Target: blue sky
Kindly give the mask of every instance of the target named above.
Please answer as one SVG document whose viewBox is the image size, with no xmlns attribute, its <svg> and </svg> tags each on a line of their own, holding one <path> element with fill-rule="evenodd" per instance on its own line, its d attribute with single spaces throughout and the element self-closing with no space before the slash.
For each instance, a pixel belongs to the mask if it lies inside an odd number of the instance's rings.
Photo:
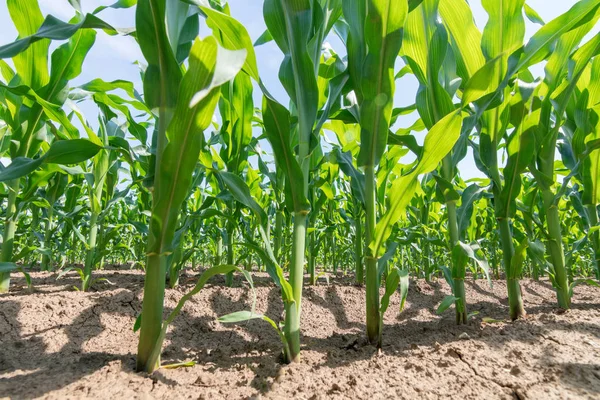
<svg viewBox="0 0 600 400">
<path fill-rule="evenodd" d="M 122 79 L 134 82 L 137 88 L 141 90 L 141 84 L 138 67 L 134 62 L 143 58 L 135 40 L 129 37 L 111 37 L 99 31 L 96 42 L 85 62 L 82 74 L 72 83 L 73 87 L 99 77 L 107 81 Z M 277 78 L 279 66 L 282 59 L 281 53 L 273 42 L 256 48 L 259 70 L 262 77 L 272 94 L 286 105 L 287 97 Z M 232 15 L 244 24 L 253 40 L 257 39 L 266 29 L 262 16 L 262 0 L 229 0 Z M 546 22 L 565 12 L 576 3 L 576 0 L 528 0 L 527 4 L 537 11 Z M 395 106 L 413 105 L 418 83 L 413 77 L 406 77 L 397 82 Z M 51 14 L 63 20 L 69 20 L 75 13 L 67 0 L 38 0 L 44 15 Z M 134 9 L 126 10 L 105 9 L 99 16 L 116 27 L 125 28 L 134 27 Z M 16 38 L 16 33 L 6 7 L 0 7 L 0 44 L 8 43 Z M 461 173 L 464 179 L 481 176 L 469 154 L 460 166 Z M 480 0 L 470 0 L 477 26 L 482 30 L 487 20 L 487 15 L 483 9 Z M 81 0 L 84 12 L 91 12 L 98 6 L 111 4 L 115 0 Z M 88 120 L 96 120 L 96 111 L 92 105 L 86 105 L 81 107 Z M 398 122 L 398 127 L 410 125 L 416 117 L 411 114 Z M 539 28 L 527 20 L 526 40 Z M 337 38 L 331 38 L 331 44 L 334 49 L 345 54 Z M 542 75 L 543 66 L 539 65 L 532 69 L 535 75 Z M 202 25 L 201 36 L 206 36 L 210 32 Z M 418 140 L 422 142 L 425 132 L 417 133 Z"/>
</svg>

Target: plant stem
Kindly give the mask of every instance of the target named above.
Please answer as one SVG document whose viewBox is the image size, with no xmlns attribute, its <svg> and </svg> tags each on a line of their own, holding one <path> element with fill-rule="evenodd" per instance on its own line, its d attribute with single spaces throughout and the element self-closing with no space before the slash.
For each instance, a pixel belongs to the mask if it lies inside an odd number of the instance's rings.
<svg viewBox="0 0 600 400">
<path fill-rule="evenodd" d="M 458 325 L 463 324 L 467 324 L 467 316 L 466 299 L 464 283 L 464 278 L 453 278 L 454 286 L 454 296 L 458 299 L 455 301 L 456 313 L 456 322 Z"/>
<path fill-rule="evenodd" d="M 181 255 L 183 243 L 181 239 L 176 249 L 174 250 L 173 254 L 170 258 L 168 276 L 168 283 L 170 288 L 173 289 L 179 285 L 180 271 L 181 266 L 180 265 L 182 255 Z"/>
<path fill-rule="evenodd" d="M 314 286 L 316 283 L 316 257 L 317 251 L 315 248 L 316 242 L 315 233 L 314 231 L 307 234 L 307 241 L 306 245 L 308 261 L 307 271 L 309 275 L 309 285 Z M 313 208 L 317 201 L 314 187 L 309 187 L 311 188 L 307 188 L 308 199 L 311 204 Z M 312 226 L 314 226 L 313 218 L 308 218 L 307 223 L 307 230 Z M 311 215 L 315 218 L 315 213 Z M 307 172 L 310 174 L 310 171 Z"/>
<path fill-rule="evenodd" d="M 500 231 L 500 235 L 503 252 L 503 257 L 506 274 L 510 319 L 515 320 L 526 315 L 523 304 L 521 290 L 518 278 L 512 270 L 511 264 L 514 253 L 514 249 L 513 245 L 509 219 L 505 218 L 499 218 L 498 223 Z"/>
<path fill-rule="evenodd" d="M 52 237 L 53 220 L 53 216 L 54 210 L 52 206 L 48 210 L 48 219 L 46 225 L 44 236 L 44 241 L 43 246 L 48 252 L 50 249 L 50 245 Z M 45 253 L 42 257 L 41 270 L 43 271 L 47 271 L 51 268 L 49 268 L 51 257 Z"/>
<path fill-rule="evenodd" d="M 275 221 L 274 244 L 274 254 L 277 260 L 279 260 L 279 256 L 280 254 L 283 241 L 283 214 L 280 210 L 276 212 Z"/>
<path fill-rule="evenodd" d="M 77 236 L 75 232 L 75 230 L 73 230 L 71 242 L 72 242 L 72 245 L 70 257 L 70 265 L 73 266 L 75 265 L 76 259 L 77 238 Z"/>
<path fill-rule="evenodd" d="M 234 264 L 235 254 L 234 255 L 233 238 L 234 230 L 232 225 L 230 223 L 227 232 L 227 240 L 226 244 L 227 250 L 227 264 L 232 265 Z M 226 274 L 226 287 L 233 287 L 233 271 Z"/>
<path fill-rule="evenodd" d="M 597 280 L 600 280 L 600 232 L 596 231 L 592 235 L 591 239 L 592 247 L 594 251 L 595 267 L 595 271 Z M 596 205 L 593 204 L 585 205 L 588 216 L 590 228 L 598 226 L 598 213 Z"/>
<path fill-rule="evenodd" d="M 542 194 L 546 213 L 546 217 L 549 237 L 547 245 L 547 249 L 554 267 L 555 276 L 554 283 L 557 294 L 558 306 L 565 309 L 570 309 L 570 302 L 568 278 L 565 264 L 564 253 L 562 243 L 562 239 L 561 224 L 558 207 L 554 202 L 554 193 L 550 190 L 544 190 Z"/>
<path fill-rule="evenodd" d="M 216 253 L 214 259 L 214 263 L 213 261 L 214 266 L 217 266 L 222 264 L 223 243 L 222 236 L 219 234 L 217 238 L 216 245 Z"/>
<path fill-rule="evenodd" d="M 30 240 L 33 245 L 37 242 L 37 238 L 35 234 L 38 230 L 40 209 L 32 204 L 31 210 L 32 216 L 32 221 L 30 227 Z M 37 255 L 35 254 L 34 253 L 31 262 L 31 266 L 34 266 L 37 261 Z M 43 257 L 42 255 L 42 259 L 43 261 Z"/>
<path fill-rule="evenodd" d="M 337 263 L 336 250 L 336 246 L 337 242 L 335 236 L 332 236 L 331 253 L 332 262 L 333 270 L 334 274 L 337 274 L 338 267 Z"/>
<path fill-rule="evenodd" d="M 362 215 L 362 211 L 359 204 L 357 214 L 355 218 L 355 241 L 354 245 L 355 249 L 355 255 L 356 283 L 363 285 L 364 281 L 364 275 L 363 252 L 363 238 Z"/>
<path fill-rule="evenodd" d="M 147 365 L 150 358 L 159 338 L 162 329 L 166 268 L 167 267 L 166 256 L 154 253 L 147 256 L 146 271 L 146 275 L 144 287 L 145 296 L 142 305 L 142 318 L 138 348 L 137 363 L 136 370 L 150 373 L 160 366 L 160 357 L 157 361 L 155 365 Z M 153 238 L 149 240 L 157 240 Z"/>
<path fill-rule="evenodd" d="M 165 249 L 170 243 L 172 236 L 166 238 L 163 233 L 163 224 L 168 224 L 169 210 L 159 207 L 156 200 L 159 196 L 161 185 L 165 178 L 161 174 L 161 165 L 162 157 L 168 142 L 166 135 L 167 127 L 172 117 L 172 111 L 165 106 L 159 107 L 158 128 L 156 132 L 156 158 L 154 168 L 152 215 L 149 224 L 149 233 L 147 241 L 147 259 L 146 263 L 142 309 L 142 317 L 136 364 L 137 371 L 143 371 L 150 373 L 160 366 L 160 356 L 156 357 L 156 362 L 152 365 L 148 365 L 157 346 L 163 346 L 159 343 L 162 326 L 166 280 L 167 260 Z M 159 235 L 153 234 L 157 229 L 154 224 L 158 225 Z"/>
<path fill-rule="evenodd" d="M 299 360 L 300 346 L 300 325 L 301 303 L 304 272 L 304 267 L 306 238 L 307 212 L 295 212 L 290 273 L 290 285 L 291 283 L 295 303 L 285 305 L 286 312 L 285 317 L 284 333 L 289 345 L 290 351 L 288 362 L 294 362 Z"/>
<path fill-rule="evenodd" d="M 511 319 L 514 320 L 525 316 L 526 314 L 524 310 L 522 298 L 522 294 L 519 279 L 515 278 L 507 278 L 507 288 L 509 303 L 509 314 Z"/>
<path fill-rule="evenodd" d="M 84 278 L 82 284 L 82 291 L 86 291 L 90 288 L 91 282 L 92 271 L 94 263 L 95 258 L 96 244 L 98 229 L 97 221 L 98 219 L 98 213 L 92 212 L 90 220 L 90 228 L 88 240 L 88 245 L 89 247 L 87 251 L 84 269 Z"/>
<path fill-rule="evenodd" d="M 4 230 L 3 235 L 2 252 L 0 257 L 2 262 L 12 262 L 14 242 L 14 238 L 16 229 L 17 216 L 16 209 L 16 204 L 20 183 L 20 179 L 15 179 L 8 184 L 8 201 L 7 205 Z M 10 272 L 0 273 L 0 293 L 5 293 L 9 291 L 10 283 Z"/>
<path fill-rule="evenodd" d="M 466 296 L 464 287 L 465 265 L 454 265 L 452 270 L 453 274 L 454 288 L 454 295 L 457 299 L 455 302 L 456 318 L 457 324 L 467 323 L 467 319 Z M 459 240 L 458 225 L 455 201 L 446 201 L 446 205 L 448 220 L 448 227 L 451 251 L 458 244 Z M 442 166 L 443 177 L 447 181 L 451 183 L 454 175 L 452 165 L 452 156 L 448 155 L 443 159 Z"/>
<path fill-rule="evenodd" d="M 366 270 L 366 304 L 367 336 L 370 343 L 380 345 L 380 335 L 379 288 L 380 278 L 378 275 L 378 256 L 372 252 L 369 245 L 372 241 L 374 237 L 376 221 L 376 184 L 374 170 L 374 166 L 365 166 L 365 188 L 366 222 L 366 254 L 365 258 Z"/>
<path fill-rule="evenodd" d="M 309 285 L 313 286 L 316 284 L 315 263 L 315 256 L 313 253 L 314 250 L 313 247 L 315 245 L 314 238 L 314 233 L 309 233 L 308 236 L 308 242 L 307 246 L 308 250 L 308 265 L 309 281 Z"/>
<path fill-rule="evenodd" d="M 464 280 L 466 273 L 465 269 L 466 265 L 464 264 L 457 266 L 453 269 L 454 287 L 455 291 L 454 295 L 457 299 L 455 303 L 456 317 L 457 324 L 467 324 L 467 308 L 466 295 L 464 287 Z M 452 248 L 457 245 L 459 241 L 458 234 L 458 226 L 456 210 L 456 204 L 453 200 L 446 203 L 448 215 L 448 225 L 450 237 L 450 240 Z M 460 269 L 455 271 L 455 268 Z"/>
</svg>

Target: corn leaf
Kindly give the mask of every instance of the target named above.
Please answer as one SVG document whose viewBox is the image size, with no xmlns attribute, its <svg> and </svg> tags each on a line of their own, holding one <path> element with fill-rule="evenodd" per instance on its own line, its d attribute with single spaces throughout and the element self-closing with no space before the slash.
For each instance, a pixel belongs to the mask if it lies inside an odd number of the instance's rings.
<svg viewBox="0 0 600 400">
<path fill-rule="evenodd" d="M 350 77 L 358 91 L 360 104 L 361 146 L 358 161 L 358 166 L 374 166 L 378 164 L 387 145 L 387 140 L 393 108 L 393 96 L 395 85 L 395 77 L 394 68 L 396 59 L 402 45 L 403 30 L 408 11 L 408 4 L 404 2 L 394 2 L 390 0 L 369 0 L 367 8 L 359 5 L 357 0 L 344 1 L 344 15 L 350 27 L 350 36 L 348 48 Z"/>
<path fill-rule="evenodd" d="M 37 32 L 29 36 L 19 39 L 12 43 L 0 47 L 0 58 L 5 58 L 14 57 L 26 50 L 32 45 L 37 42 L 44 39 L 60 40 L 64 40 L 68 39 L 74 35 L 81 29 L 101 29 L 110 34 L 116 34 L 117 32 L 112 26 L 92 14 L 87 14 L 80 22 L 73 24 L 66 23 L 51 15 L 47 16 L 43 23 L 39 28 Z"/>
<path fill-rule="evenodd" d="M 310 209 L 310 204 L 303 191 L 303 174 L 300 166 L 292 150 L 290 137 L 291 131 L 289 111 L 284 107 L 274 100 L 264 95 L 263 106 L 263 116 L 266 135 L 273 149 L 278 169 L 282 170 L 286 178 L 285 191 L 286 189 L 286 201 L 290 207 L 296 212 L 306 211 Z"/>
<path fill-rule="evenodd" d="M 207 25 L 213 30 L 213 34 L 218 38 L 223 47 L 230 50 L 234 50 L 245 49 L 248 53 L 243 67 L 243 71 L 256 81 L 259 81 L 258 69 L 253 45 L 249 35 L 246 29 L 239 21 L 228 15 L 208 7 L 200 7 L 207 17 Z"/>
<path fill-rule="evenodd" d="M 29 175 L 44 164 L 75 164 L 89 159 L 95 156 L 102 148 L 102 147 L 86 139 L 73 139 L 69 140 L 56 141 L 52 144 L 47 152 L 42 156 L 36 159 L 31 159 L 23 157 L 15 158 L 10 165 L 0 172 L 0 182 L 3 182 Z"/>
<path fill-rule="evenodd" d="M 36 90 L 41 88 L 47 84 L 49 80 L 48 61 L 48 51 L 50 43 L 49 39 L 44 39 L 32 44 L 30 48 L 25 50 L 14 56 L 13 60 L 15 67 L 18 72 L 23 84 L 28 86 Z M 8 10 L 18 32 L 20 38 L 24 38 L 35 34 L 44 22 L 44 19 L 38 4 L 38 0 L 7 0 L 7 6 Z"/>
<path fill-rule="evenodd" d="M 408 174 L 400 177 L 394 181 L 389 191 L 390 206 L 376 225 L 375 236 L 373 242 L 369 244 L 374 254 L 381 255 L 384 243 L 388 239 L 394 224 L 404 217 L 405 211 L 418 186 L 418 176 L 433 171 L 441 161 L 452 149 L 460 135 L 463 117 L 461 113 L 451 113 L 445 117 L 432 128 L 427 135 L 424 143 L 423 154 L 416 167 Z"/>
<path fill-rule="evenodd" d="M 144 96 L 146 103 L 150 109 L 158 108 L 160 110 L 159 121 L 164 126 L 168 125 L 167 111 L 175 107 L 179 87 L 182 77 L 182 73 L 170 45 L 165 26 L 166 16 L 166 0 L 140 0 L 136 9 L 136 22 L 137 36 L 140 48 L 148 64 L 144 76 Z"/>
</svg>

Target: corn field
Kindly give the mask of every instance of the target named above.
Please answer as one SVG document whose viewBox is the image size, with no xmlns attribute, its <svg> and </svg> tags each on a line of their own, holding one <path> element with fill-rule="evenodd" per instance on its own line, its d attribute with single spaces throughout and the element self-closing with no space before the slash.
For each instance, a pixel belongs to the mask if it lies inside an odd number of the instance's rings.
<svg viewBox="0 0 600 400">
<path fill-rule="evenodd" d="M 0 178 L 2 243 L 0 257 L 0 347 L 16 347 L 42 359 L 62 354 L 45 330 L 62 329 L 81 355 L 112 325 L 97 314 L 90 338 L 85 321 L 37 326 L 29 335 L 20 316 L 27 302 L 40 315 L 72 315 L 68 303 L 129 304 L 120 334 L 123 350 L 94 350 L 96 367 L 35 389 L 25 376 L 36 369 L 0 354 L 0 398 L 64 397 L 131 398 L 150 393 L 151 398 L 185 397 L 175 388 L 206 365 L 217 365 L 208 382 L 199 378 L 192 390 L 208 398 L 265 396 L 271 398 L 592 398 L 600 394 L 600 309 L 600 101 L 600 0 L 547 1 L 565 10 L 550 20 L 524 0 L 249 0 L 262 35 L 235 18 L 237 1 L 213 0 L 120 0 L 92 8 L 82 0 L 62 0 L 71 19 L 43 13 L 38 0 L 7 0 L 5 9 L 19 37 L 0 40 Z M 93 49 L 124 38 L 140 53 L 138 80 L 83 79 Z M 527 329 L 532 357 L 507 356 L 507 365 L 491 360 L 487 372 L 475 356 L 477 345 L 494 347 L 486 332 L 509 334 Z M 436 386 L 431 367 L 411 366 L 416 353 L 429 347 L 454 362 L 449 368 L 471 377 L 457 389 L 447 373 L 447 390 L 414 387 L 422 380 Z M 531 363 L 553 330 L 567 336 L 552 341 L 568 347 L 543 350 L 549 354 L 573 354 L 562 381 L 545 380 L 522 371 L 547 371 Z M 120 390 L 104 381 L 83 391 L 59 392 L 100 369 L 119 359 L 130 380 Z M 346 363 L 324 363 L 327 369 L 358 367 L 346 384 L 330 384 L 340 377 L 316 378 L 314 356 L 330 357 L 341 348 L 357 357 Z M 238 370 L 253 370 L 246 377 L 217 383 L 219 372 L 235 368 L 197 355 L 239 343 L 238 350 L 220 359 L 235 359 Z M 380 376 L 408 374 L 412 383 L 400 390 L 387 380 L 366 388 L 372 368 L 390 369 Z M 333 329 L 317 341 L 319 322 L 335 302 Z M 105 16 L 130 15 L 134 26 L 118 26 Z M 233 304 L 220 312 L 209 303 L 218 294 Z M 207 318 L 201 330 L 189 320 L 195 311 Z M 239 355 L 262 351 L 259 363 Z M 45 349 L 26 338 L 41 335 Z M 176 338 L 184 324 L 191 339 Z M 300 382 L 279 386 L 295 373 Z M 496 351 L 509 351 L 515 339 Z M 124 289 L 134 294 L 120 301 Z M 236 383 L 249 391 L 232 391 Z"/>
</svg>

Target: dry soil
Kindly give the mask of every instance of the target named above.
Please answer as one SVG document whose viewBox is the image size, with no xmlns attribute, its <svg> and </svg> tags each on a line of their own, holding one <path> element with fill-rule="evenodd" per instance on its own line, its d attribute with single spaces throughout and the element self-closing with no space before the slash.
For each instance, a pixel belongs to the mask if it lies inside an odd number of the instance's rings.
<svg viewBox="0 0 600 400">
<path fill-rule="evenodd" d="M 556 308 L 554 292 L 548 282 L 522 281 L 527 318 L 513 322 L 507 321 L 506 287 L 503 282 L 470 281 L 467 286 L 468 310 L 474 314 L 467 326 L 456 326 L 453 308 L 439 317 L 434 310 L 449 290 L 444 282 L 412 281 L 405 310 L 400 313 L 398 295 L 394 297 L 386 315 L 382 350 L 366 345 L 364 337 L 364 288 L 353 285 L 350 278 L 335 277 L 314 287 L 305 287 L 302 317 L 302 358 L 300 363 L 285 366 L 280 363 L 281 346 L 276 332 L 263 321 L 256 320 L 236 325 L 222 325 L 215 318 L 233 311 L 248 309 L 251 296 L 247 285 L 237 276 L 235 288 L 224 287 L 222 279 L 216 279 L 188 303 L 169 330 L 162 357 L 163 364 L 193 360 L 196 366 L 176 369 L 161 369 L 152 375 L 134 372 L 138 334 L 131 330 L 141 307 L 143 273 L 132 270 L 109 270 L 97 273 L 111 281 L 97 284 L 93 291 L 84 294 L 71 288 L 78 283 L 74 273 L 58 280 L 50 273 L 33 273 L 34 291 L 27 289 L 22 278 L 15 274 L 12 292 L 0 297 L 0 397 L 60 399 L 74 398 L 129 399 L 217 399 L 222 398 L 331 399 L 559 399 L 600 398 L 600 289 L 586 286 L 576 287 L 571 311 L 562 312 Z M 281 320 L 282 306 L 278 290 L 264 273 L 255 276 L 257 309 L 277 321 Z M 181 288 L 167 291 L 165 303 L 168 312 L 193 284 L 194 276 L 186 275 Z"/>
</svg>

